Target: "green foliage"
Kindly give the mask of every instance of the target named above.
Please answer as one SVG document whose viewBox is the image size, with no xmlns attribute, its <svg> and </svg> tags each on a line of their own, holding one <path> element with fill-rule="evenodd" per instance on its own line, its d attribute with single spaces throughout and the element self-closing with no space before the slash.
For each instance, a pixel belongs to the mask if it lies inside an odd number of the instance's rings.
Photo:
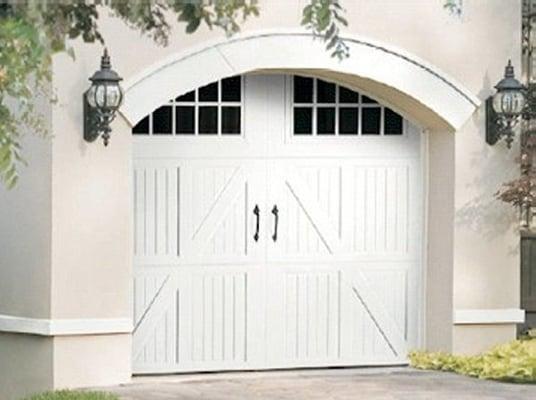
<svg viewBox="0 0 536 400">
<path fill-rule="evenodd" d="M 326 50 L 331 52 L 331 55 L 341 60 L 349 56 L 349 49 L 345 42 L 339 37 L 340 29 L 340 25 L 347 26 L 347 21 L 343 16 L 345 11 L 340 4 L 338 0 L 312 0 L 303 10 L 301 24 L 312 31 L 316 37 L 321 38 L 326 44 Z"/>
<path fill-rule="evenodd" d="M 41 32 L 29 21 L 13 15 L 0 19 L 0 41 L 2 45 L 0 49 L 0 178 L 9 188 L 14 186 L 18 180 L 17 169 L 17 164 L 23 163 L 20 144 L 21 130 L 26 127 L 40 133 L 44 132 L 42 117 L 39 113 L 35 113 L 33 99 L 41 90 L 45 81 L 50 80 L 49 71 L 50 60 L 46 47 L 42 45 Z M 17 103 L 16 110 L 8 105 Z"/>
<path fill-rule="evenodd" d="M 536 383 L 536 340 L 530 339 L 528 340 L 519 340 L 497 346 L 481 355 L 471 356 L 461 356 L 438 352 L 413 352 L 409 355 L 411 367 L 422 369 L 455 372 L 461 374 L 479 378 L 521 383 Z"/>
<path fill-rule="evenodd" d="M 10 189 L 17 183 L 19 166 L 24 163 L 21 151 L 21 141 L 24 131 L 45 135 L 47 131 L 43 116 L 35 110 L 35 98 L 50 98 L 49 87 L 51 58 L 54 53 L 66 51 L 74 58 L 74 50 L 68 46 L 68 40 L 79 39 L 89 43 L 97 42 L 105 43 L 98 26 L 99 13 L 107 11 L 124 22 L 130 27 L 150 36 L 157 44 L 166 45 L 170 34 L 170 27 L 165 16 L 174 13 L 179 21 L 186 23 L 186 33 L 197 31 L 202 22 L 210 28 L 219 27 L 229 34 L 239 31 L 239 24 L 249 17 L 258 15 L 257 0 L 140 0 L 136 1 L 114 0 L 41 0 L 0 0 L 0 182 Z"/>
<path fill-rule="evenodd" d="M 23 400 L 119 400 L 118 396 L 109 393 L 101 392 L 91 392 L 77 391 L 63 390 L 61 391 L 47 392 L 31 396 Z"/>
<path fill-rule="evenodd" d="M 463 0 L 445 0 L 444 7 L 447 11 L 448 10 L 451 15 L 457 16 L 461 16 L 463 9 Z"/>
<path fill-rule="evenodd" d="M 203 24 L 210 28 L 216 27 L 224 30 L 228 36 L 240 30 L 240 24 L 250 17 L 259 15 L 258 0 L 138 0 L 134 1 L 116 0 L 0 0 L 0 184 L 4 183 L 9 188 L 16 186 L 18 166 L 25 163 L 21 153 L 21 139 L 24 131 L 47 135 L 42 115 L 35 111 L 35 99 L 39 97 L 50 98 L 49 89 L 51 57 L 58 52 L 66 52 L 74 58 L 74 50 L 68 46 L 68 40 L 80 39 L 89 43 L 105 41 L 99 30 L 98 21 L 100 13 L 107 12 L 121 20 L 128 26 L 149 36 L 159 45 L 167 45 L 170 33 L 170 26 L 166 19 L 171 15 L 184 24 L 186 33 L 193 33 Z M 349 48 L 339 36 L 341 26 L 346 26 L 345 11 L 338 0 L 310 0 L 303 10 L 301 24 L 311 30 L 316 37 L 324 41 L 332 56 L 342 59 L 349 56 Z M 450 10 L 457 4 L 461 7 L 461 0 L 444 0 L 446 8 Z"/>
</svg>

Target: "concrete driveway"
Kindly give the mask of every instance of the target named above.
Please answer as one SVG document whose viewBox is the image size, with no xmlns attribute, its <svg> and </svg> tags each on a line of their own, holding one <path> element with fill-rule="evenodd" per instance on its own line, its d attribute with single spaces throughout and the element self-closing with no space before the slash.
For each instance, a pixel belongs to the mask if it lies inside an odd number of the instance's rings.
<svg viewBox="0 0 536 400">
<path fill-rule="evenodd" d="M 407 368 L 365 368 L 361 369 L 336 369 L 300 371 L 203 374 L 135 378 L 131 384 L 118 387 L 103 389 L 115 393 L 125 400 L 162 400 L 166 399 L 187 400 L 235 400 L 239 399 L 256 400 L 347 400 L 471 400 L 496 399 L 521 400 L 536 399 L 536 385 L 519 385 L 485 381 L 459 376 L 454 374 L 419 371 Z"/>
</svg>

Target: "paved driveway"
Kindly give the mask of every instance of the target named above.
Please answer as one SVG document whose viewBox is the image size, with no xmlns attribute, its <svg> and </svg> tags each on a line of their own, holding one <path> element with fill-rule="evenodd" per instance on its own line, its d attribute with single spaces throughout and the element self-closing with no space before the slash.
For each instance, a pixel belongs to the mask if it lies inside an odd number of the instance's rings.
<svg viewBox="0 0 536 400">
<path fill-rule="evenodd" d="M 135 378 L 132 384 L 106 389 L 118 394 L 123 400 L 162 400 L 166 399 L 187 400 L 277 400 L 336 400 L 465 400 L 502 399 L 515 400 L 536 399 L 536 385 L 519 385 L 485 381 L 459 376 L 454 374 L 418 371 L 407 368 L 370 368 L 366 369 L 337 369 L 302 371 L 230 373 L 206 374 Z"/>
</svg>

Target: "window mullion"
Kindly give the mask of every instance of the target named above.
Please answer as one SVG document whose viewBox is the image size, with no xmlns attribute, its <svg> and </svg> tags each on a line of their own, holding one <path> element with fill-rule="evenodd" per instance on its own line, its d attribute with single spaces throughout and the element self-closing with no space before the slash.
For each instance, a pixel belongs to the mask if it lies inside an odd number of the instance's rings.
<svg viewBox="0 0 536 400">
<path fill-rule="evenodd" d="M 317 84 L 318 80 L 315 78 L 313 79 L 312 108 L 312 136 L 317 136 Z"/>
<path fill-rule="evenodd" d="M 194 135 L 197 136 L 199 135 L 199 125 L 200 127 L 199 118 L 199 90 L 196 90 L 196 94 L 194 106 Z"/>
<path fill-rule="evenodd" d="M 223 132 L 222 125 L 222 96 L 223 98 L 222 91 L 222 83 L 221 79 L 218 83 L 218 90 L 217 117 L 217 134 L 218 136 L 222 136 L 222 130 Z"/>
<path fill-rule="evenodd" d="M 362 106 L 362 94 L 360 93 L 358 97 L 358 101 L 357 105 L 358 109 L 358 133 L 357 131 L 358 136 L 361 136 L 362 134 L 362 123 L 363 119 Z"/>
<path fill-rule="evenodd" d="M 335 114 L 334 118 L 335 122 L 334 131 L 334 135 L 337 136 L 339 135 L 339 85 L 335 85 Z"/>
</svg>

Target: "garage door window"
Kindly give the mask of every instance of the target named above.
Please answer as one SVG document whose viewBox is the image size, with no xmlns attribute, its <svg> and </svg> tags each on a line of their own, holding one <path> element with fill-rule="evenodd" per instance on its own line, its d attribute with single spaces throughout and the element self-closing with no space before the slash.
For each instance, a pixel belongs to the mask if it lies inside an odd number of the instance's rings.
<svg viewBox="0 0 536 400">
<path fill-rule="evenodd" d="M 176 135 L 181 136 L 204 135 L 215 135 L 232 136 L 241 135 L 242 131 L 243 90 L 242 77 L 234 76 L 207 85 L 177 97 L 154 111 L 143 119 L 133 128 L 132 133 L 136 135 Z"/>
<path fill-rule="evenodd" d="M 399 135 L 403 135 L 403 118 L 391 109 L 383 106 L 373 99 L 350 89 L 319 79 L 298 76 L 294 76 L 292 80 L 293 118 L 293 135 L 314 136 L 321 136 Z"/>
</svg>

